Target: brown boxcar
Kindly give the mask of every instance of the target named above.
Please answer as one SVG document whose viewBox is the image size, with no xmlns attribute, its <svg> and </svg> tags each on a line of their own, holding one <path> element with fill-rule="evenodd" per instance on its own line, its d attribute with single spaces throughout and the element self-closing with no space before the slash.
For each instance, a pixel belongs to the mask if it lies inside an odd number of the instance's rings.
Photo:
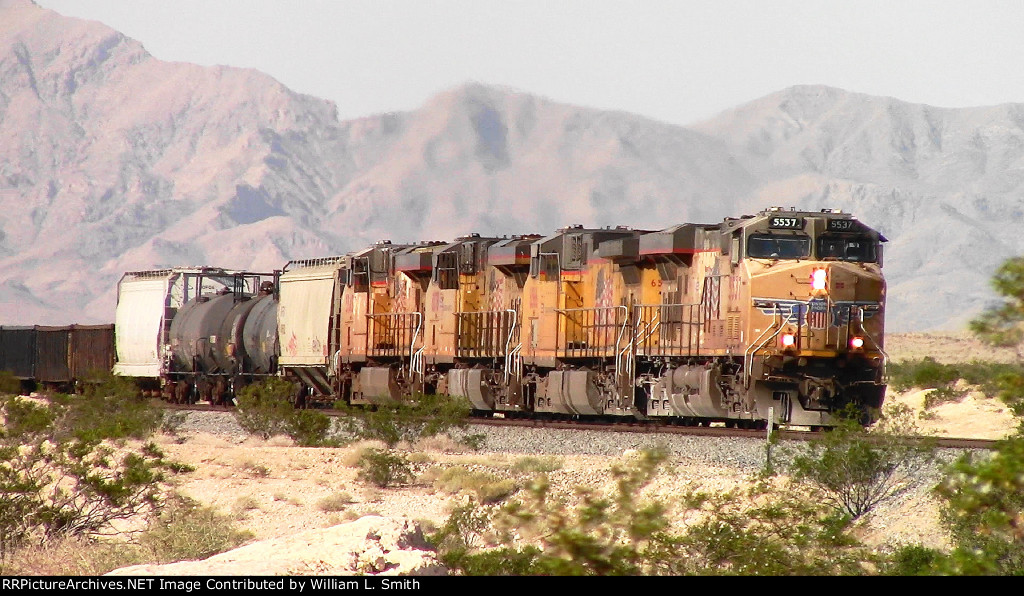
<svg viewBox="0 0 1024 596">
<path fill-rule="evenodd" d="M 67 383 L 73 380 L 69 363 L 71 356 L 71 326 L 37 326 L 36 331 L 34 379 L 38 382 L 45 383 Z"/>
<path fill-rule="evenodd" d="M 34 378 L 35 372 L 36 342 L 37 332 L 35 327 L 29 326 L 1 326 L 0 331 L 0 370 L 8 371 L 12 373 L 14 377 L 25 380 Z"/>
<path fill-rule="evenodd" d="M 71 379 L 79 380 L 94 372 L 106 372 L 111 371 L 115 361 L 114 328 L 113 323 L 103 325 L 72 325 L 70 333 L 70 355 L 68 364 Z"/>
</svg>

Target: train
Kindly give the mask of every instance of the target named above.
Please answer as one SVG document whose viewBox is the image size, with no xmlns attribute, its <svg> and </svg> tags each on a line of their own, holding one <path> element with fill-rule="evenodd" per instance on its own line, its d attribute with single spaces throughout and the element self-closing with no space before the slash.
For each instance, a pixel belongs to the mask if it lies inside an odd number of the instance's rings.
<svg viewBox="0 0 1024 596">
<path fill-rule="evenodd" d="M 367 405 L 437 393 L 466 399 L 477 415 L 612 418 L 759 428 L 769 424 L 826 427 L 835 423 L 837 411 L 853 406 L 871 418 L 885 400 L 887 355 L 884 348 L 885 280 L 882 271 L 883 235 L 841 210 L 808 211 L 775 207 L 711 224 L 683 223 L 659 230 L 573 225 L 551 233 L 496 237 L 473 234 L 446 241 L 396 243 L 386 240 L 344 255 L 290 261 L 278 270 L 257 272 L 208 267 L 182 267 L 125 273 L 119 282 L 114 328 L 116 351 L 114 374 L 132 377 L 169 400 L 228 404 L 243 386 L 274 375 L 294 381 L 296 406 L 339 402 Z"/>
<path fill-rule="evenodd" d="M 96 375 L 110 372 L 115 363 L 114 324 L 99 325 L 31 326 L 0 326 L 0 371 L 4 371 L 19 382 L 23 391 L 30 390 L 40 385 L 60 391 L 77 391 L 83 382 Z"/>
</svg>

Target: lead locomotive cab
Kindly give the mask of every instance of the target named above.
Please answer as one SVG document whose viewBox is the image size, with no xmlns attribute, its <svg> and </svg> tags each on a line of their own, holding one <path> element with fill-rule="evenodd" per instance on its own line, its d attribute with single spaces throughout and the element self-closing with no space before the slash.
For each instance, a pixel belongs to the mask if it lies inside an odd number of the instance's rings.
<svg viewBox="0 0 1024 596">
<path fill-rule="evenodd" d="M 772 408 L 780 422 L 814 426 L 832 424 L 830 413 L 852 403 L 861 408 L 869 419 L 871 410 L 880 408 L 885 388 L 884 314 L 885 284 L 881 269 L 883 236 L 849 215 L 836 210 L 809 212 L 774 208 L 749 219 L 726 221 L 731 246 L 741 248 L 740 272 L 749 291 L 750 316 L 746 330 L 745 365 L 736 391 L 745 394 L 744 405 L 760 411 Z"/>
</svg>

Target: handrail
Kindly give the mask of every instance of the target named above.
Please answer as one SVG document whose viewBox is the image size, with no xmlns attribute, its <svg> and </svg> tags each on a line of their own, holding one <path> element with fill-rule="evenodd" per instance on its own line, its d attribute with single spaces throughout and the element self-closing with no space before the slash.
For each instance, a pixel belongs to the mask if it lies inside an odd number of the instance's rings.
<svg viewBox="0 0 1024 596">
<path fill-rule="evenodd" d="M 516 310 L 512 309 L 506 309 L 505 312 L 511 314 L 511 321 L 509 325 L 509 329 L 505 344 L 505 352 L 507 356 L 511 343 L 513 337 L 518 323 L 517 318 L 517 314 Z"/>
<path fill-rule="evenodd" d="M 768 328 L 744 350 L 744 371 L 743 386 L 749 389 L 749 382 L 752 372 L 753 358 L 759 350 L 761 350 L 766 344 L 777 336 L 784 327 L 779 319 L 781 311 L 777 303 L 775 304 L 775 319 Z M 754 346 L 757 342 L 776 326 L 779 326 L 772 335 L 755 348 Z"/>
<path fill-rule="evenodd" d="M 422 383 L 425 372 L 423 364 L 423 353 L 426 346 L 423 346 L 411 356 L 410 365 L 410 374 L 419 376 Z"/>
<path fill-rule="evenodd" d="M 519 343 L 506 354 L 506 362 L 504 374 L 505 386 L 509 386 L 511 377 L 514 368 L 514 375 L 517 380 L 521 378 L 521 367 L 522 361 L 519 355 L 522 348 L 522 343 Z"/>
<path fill-rule="evenodd" d="M 862 332 L 871 340 L 875 347 L 883 355 L 883 363 L 882 361 L 883 373 L 882 378 L 883 382 L 887 382 L 888 378 L 887 371 L 888 373 L 888 365 L 889 357 L 887 353 L 868 331 L 864 326 L 864 308 L 859 308 L 859 324 Z"/>
<path fill-rule="evenodd" d="M 413 365 L 415 344 L 420 332 L 422 326 L 423 318 L 423 313 L 416 311 L 410 314 L 416 315 L 417 319 L 417 325 L 413 333 L 412 338 L 410 342 L 410 367 L 414 366 Z"/>
<path fill-rule="evenodd" d="M 659 340 L 659 350 L 686 350 L 687 355 L 693 355 L 694 349 L 699 353 L 700 345 L 700 338 L 699 334 L 703 323 L 699 319 L 701 303 L 697 302 L 684 303 L 633 304 L 635 316 L 639 319 L 643 318 L 645 311 L 649 310 L 653 312 L 651 319 L 642 331 L 638 326 L 638 341 L 646 342 L 656 332 L 662 333 Z M 681 335 L 685 334 L 685 341 L 681 336 L 678 341 L 669 336 L 664 335 L 664 329 L 668 329 L 670 334 L 673 329 L 677 329 Z M 670 309 L 679 309 L 679 320 L 671 319 Z M 694 328 L 699 332 L 695 342 L 691 334 Z M 693 316 L 695 309 L 698 315 L 696 320 Z"/>
<path fill-rule="evenodd" d="M 551 310 L 566 317 L 567 323 L 571 323 L 581 328 L 588 327 L 575 319 L 569 319 L 569 313 L 582 313 L 591 312 L 596 313 L 602 311 L 621 311 L 623 315 L 623 321 L 613 350 L 618 351 L 624 334 L 629 324 L 629 312 L 627 306 L 621 305 L 619 306 L 578 308 L 573 308 L 565 309 L 555 308 Z M 618 366 L 618 355 L 616 358 L 616 366 Z"/>
<path fill-rule="evenodd" d="M 456 349 L 459 353 L 466 352 L 475 352 L 468 357 L 488 356 L 496 358 L 507 353 L 518 331 L 518 315 L 515 309 L 497 310 L 455 311 L 457 344 Z M 476 329 L 476 337 L 477 341 L 468 346 L 463 344 L 464 332 L 463 324 L 468 321 L 471 329 Z M 502 329 L 506 329 L 506 336 L 504 340 L 504 351 L 502 351 L 500 333 Z"/>
</svg>

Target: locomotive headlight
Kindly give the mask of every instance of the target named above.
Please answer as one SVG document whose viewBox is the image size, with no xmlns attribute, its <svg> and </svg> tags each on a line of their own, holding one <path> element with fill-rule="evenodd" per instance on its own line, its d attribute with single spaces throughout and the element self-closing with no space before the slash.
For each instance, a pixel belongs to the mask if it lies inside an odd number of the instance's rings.
<svg viewBox="0 0 1024 596">
<path fill-rule="evenodd" d="M 826 268 L 816 268 L 811 271 L 810 281 L 812 292 L 816 294 L 827 293 L 827 288 L 828 274 Z"/>
<path fill-rule="evenodd" d="M 790 349 L 795 347 L 796 339 L 795 335 L 791 333 L 785 333 L 780 336 L 780 340 L 781 344 L 784 349 Z"/>
<path fill-rule="evenodd" d="M 864 339 L 861 337 L 852 337 L 849 342 L 850 348 L 854 350 L 859 350 L 863 349 L 864 345 Z"/>
</svg>

